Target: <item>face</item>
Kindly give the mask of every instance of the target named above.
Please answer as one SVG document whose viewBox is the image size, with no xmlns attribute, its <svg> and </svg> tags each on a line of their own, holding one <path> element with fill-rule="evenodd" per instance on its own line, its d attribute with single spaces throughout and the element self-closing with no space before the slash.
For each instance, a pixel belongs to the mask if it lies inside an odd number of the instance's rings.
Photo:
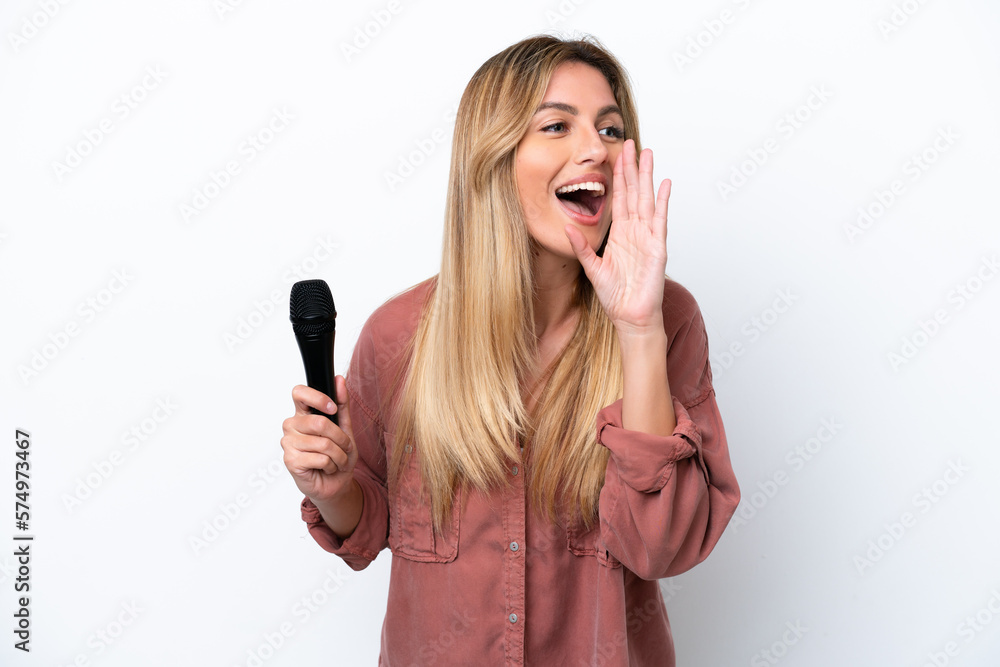
<svg viewBox="0 0 1000 667">
<path fill-rule="evenodd" d="M 516 181 L 529 232 L 538 245 L 539 253 L 577 262 L 576 256 L 564 231 L 566 224 L 573 225 L 582 232 L 593 250 L 598 250 L 611 223 L 612 169 L 624 143 L 624 124 L 610 85 L 598 69 L 580 62 L 567 62 L 557 67 L 552 76 L 539 109 L 534 115 L 524 136 L 517 146 Z"/>
</svg>

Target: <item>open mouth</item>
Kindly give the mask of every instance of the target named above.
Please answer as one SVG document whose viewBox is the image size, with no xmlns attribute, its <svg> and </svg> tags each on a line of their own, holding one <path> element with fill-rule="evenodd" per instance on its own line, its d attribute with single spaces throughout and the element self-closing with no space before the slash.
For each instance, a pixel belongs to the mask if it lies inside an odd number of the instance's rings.
<svg viewBox="0 0 1000 667">
<path fill-rule="evenodd" d="M 566 186 L 556 191 L 556 195 L 564 209 L 574 214 L 588 221 L 598 215 L 602 210 L 606 196 L 604 185 L 596 183 L 586 183 L 573 186 Z"/>
</svg>

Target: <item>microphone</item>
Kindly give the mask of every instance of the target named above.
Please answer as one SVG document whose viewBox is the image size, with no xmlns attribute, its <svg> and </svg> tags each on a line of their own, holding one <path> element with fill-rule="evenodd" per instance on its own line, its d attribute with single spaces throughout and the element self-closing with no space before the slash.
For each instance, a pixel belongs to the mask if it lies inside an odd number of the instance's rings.
<svg viewBox="0 0 1000 667">
<path fill-rule="evenodd" d="M 292 287 L 290 297 L 290 319 L 304 364 L 308 386 L 322 392 L 335 401 L 336 397 L 334 377 L 334 360 L 335 324 L 336 312 L 330 288 L 324 280 L 313 279 L 296 282 Z M 328 415 L 314 408 L 309 409 L 314 414 L 323 414 L 338 425 L 337 415 Z"/>
</svg>

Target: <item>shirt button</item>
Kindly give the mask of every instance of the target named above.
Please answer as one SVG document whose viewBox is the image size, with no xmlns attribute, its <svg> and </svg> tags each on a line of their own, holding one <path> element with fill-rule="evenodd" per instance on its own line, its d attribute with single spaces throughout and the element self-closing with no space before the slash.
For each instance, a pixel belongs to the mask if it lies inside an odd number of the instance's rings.
<svg viewBox="0 0 1000 667">
<path fill-rule="evenodd" d="M 519 547 L 518 543 L 515 541 L 510 543 L 510 549 L 515 552 L 518 551 Z"/>
<path fill-rule="evenodd" d="M 517 619 L 517 615 L 513 613 L 509 615 L 509 621 L 512 623 L 516 623 Z"/>
<path fill-rule="evenodd" d="M 513 475 L 517 475 L 518 473 L 518 468 L 515 464 L 512 469 L 512 473 Z"/>
</svg>

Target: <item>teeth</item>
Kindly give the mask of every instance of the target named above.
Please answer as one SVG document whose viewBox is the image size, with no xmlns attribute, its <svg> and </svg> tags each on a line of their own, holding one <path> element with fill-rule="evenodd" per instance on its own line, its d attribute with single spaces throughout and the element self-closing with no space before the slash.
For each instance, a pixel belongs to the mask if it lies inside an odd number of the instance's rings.
<svg viewBox="0 0 1000 667">
<path fill-rule="evenodd" d="M 596 182 L 585 182 L 561 187 L 556 190 L 556 194 L 563 194 L 583 189 L 591 191 L 592 196 L 596 197 L 604 195 L 605 191 L 605 188 L 603 184 Z"/>
</svg>

